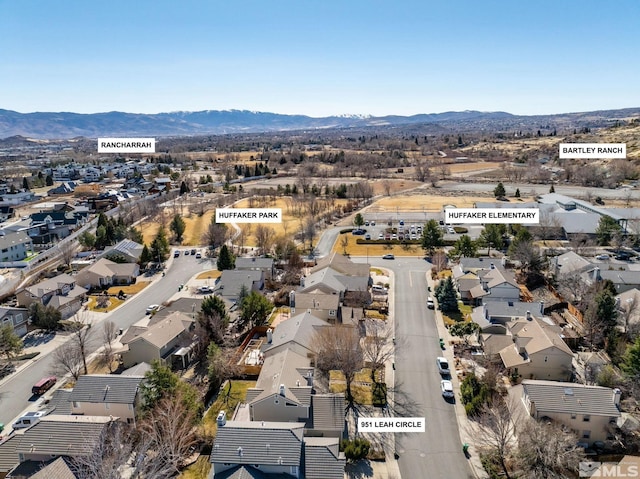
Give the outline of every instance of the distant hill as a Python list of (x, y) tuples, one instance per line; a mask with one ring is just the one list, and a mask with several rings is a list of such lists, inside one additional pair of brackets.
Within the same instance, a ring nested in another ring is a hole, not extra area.
[(556, 123), (562, 127), (605, 126), (613, 120), (640, 115), (640, 107), (621, 110), (536, 116), (519, 116), (504, 112), (461, 111), (403, 116), (392, 115), (379, 117), (352, 115), (315, 118), (303, 115), (290, 115), (242, 110), (209, 110), (193, 112), (176, 112), (153, 114), (137, 114), (121, 112), (82, 114), (67, 112), (49, 112), (23, 113), (0, 109), (0, 138), (20, 136), (27, 138), (50, 139), (65, 139), (83, 136), (91, 138), (111, 136), (152, 136), (156, 137), (267, 132), (316, 129), (377, 127), (382, 126), (430, 124), (464, 127), (464, 130), (511, 129), (539, 128), (540, 124)]

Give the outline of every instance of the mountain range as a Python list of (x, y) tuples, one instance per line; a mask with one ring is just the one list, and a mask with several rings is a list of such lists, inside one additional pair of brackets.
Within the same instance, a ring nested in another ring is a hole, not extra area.
[(481, 129), (488, 124), (495, 128), (540, 128), (536, 125), (552, 122), (560, 124), (601, 126), (615, 119), (640, 115), (640, 107), (628, 109), (554, 115), (522, 116), (501, 112), (461, 111), (404, 116), (394, 115), (378, 117), (359, 115), (347, 115), (316, 118), (303, 115), (290, 115), (242, 110), (208, 110), (192, 112), (181, 111), (155, 114), (142, 114), (118, 112), (83, 114), (69, 112), (45, 112), (23, 113), (0, 109), (0, 139), (15, 136), (43, 139), (65, 139), (79, 137), (125, 137), (148, 136), (158, 137), (212, 134), (228, 134), (318, 129), (378, 127), (401, 125), (434, 124), (445, 126), (464, 125)]

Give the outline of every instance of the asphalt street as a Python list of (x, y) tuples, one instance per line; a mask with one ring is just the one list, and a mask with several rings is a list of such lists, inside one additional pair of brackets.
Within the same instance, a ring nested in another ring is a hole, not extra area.
[[(430, 263), (418, 258), (398, 258), (391, 260), (368, 257), (371, 266), (388, 268), (394, 272), (393, 294), (396, 346), (395, 369), (395, 410), (392, 415), (412, 417), (426, 417), (426, 433), (412, 433), (396, 434), (396, 450), (399, 455), (398, 463), (403, 478), (445, 478), (466, 479), (473, 476), (462, 450), (454, 405), (443, 398), (440, 389), (440, 377), (435, 360), (441, 353), (434, 312), (425, 306), (428, 295), (425, 273), (431, 268)], [(357, 262), (365, 262), (367, 258), (351, 258)]]
[[(184, 284), (194, 275), (203, 270), (211, 269), (212, 263), (207, 259), (197, 259), (193, 256), (182, 256), (171, 259), (164, 277), (156, 281), (124, 303), (121, 307), (109, 314), (105, 314), (101, 322), (107, 318), (115, 323), (117, 328), (121, 328), (125, 330), (130, 326), (144, 317), (146, 308), (151, 304), (160, 304), (168, 299), (177, 291), (180, 284)], [(34, 405), (34, 400), (39, 399), (31, 394), (32, 385), (43, 377), (50, 375), (53, 368), (53, 359), (51, 353), (44, 356), (38, 356), (26, 367), (9, 377), (0, 387), (0, 422), (8, 424), (24, 410)], [(99, 329), (100, 323), (94, 325), (95, 331), (93, 340), (88, 346), (88, 354), (92, 353), (102, 346), (99, 336)], [(141, 281), (148, 279), (142, 276)]]

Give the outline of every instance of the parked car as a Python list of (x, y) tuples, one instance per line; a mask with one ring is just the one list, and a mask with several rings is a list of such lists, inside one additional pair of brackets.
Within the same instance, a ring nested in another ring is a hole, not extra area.
[(376, 224), (376, 222), (375, 221), (371, 221), (370, 224), (371, 226), (375, 226)]
[(178, 250), (177, 249), (174, 253), (174, 258), (177, 257), (181, 256), (180, 255), (180, 251)]
[(382, 259), (391, 260), (395, 259), (395, 256), (392, 254), (385, 254), (382, 258)]
[(196, 251), (197, 253), (196, 249), (191, 249), (190, 253), (192, 254), (190, 255), (196, 255)]
[(199, 250), (196, 254), (196, 259), (201, 259), (202, 257), (202, 255), (200, 251)]
[(427, 301), (426, 305), (427, 304), (428, 309), (434, 309), (435, 307), (434, 301), (432, 297), (428, 297)]
[(200, 294), (209, 294), (213, 293), (213, 288), (212, 288), (209, 286), (202, 286), (198, 288), (197, 291)]
[(611, 257), (607, 254), (600, 254), (596, 256), (596, 259), (601, 260), (609, 260), (610, 258)]
[(17, 430), (15, 429), (20, 429), (27, 428), (38, 422), (41, 417), (45, 415), (45, 411), (36, 411), (34, 412), (29, 412), (17, 419), (12, 425), (12, 429)]
[(454, 397), (453, 386), (451, 381), (449, 380), (441, 380), (441, 388), (442, 396), (446, 398), (452, 398)]
[(378, 238), (379, 240), (383, 240), (384, 239), (384, 235), (383, 233), (379, 233)]
[(437, 366), (440, 374), (442, 375), (446, 375), (450, 374), (450, 371), (448, 362), (446, 358), (442, 357), (437, 357), (436, 360)]
[(632, 259), (633, 257), (634, 256), (630, 253), (625, 251), (621, 251), (616, 254), (615, 259), (620, 260), (627, 261)]
[(371, 235), (367, 233), (365, 236), (365, 240), (371, 240)]
[(153, 305), (149, 305), (146, 310), (146, 314), (150, 314), (158, 310), (159, 306), (158, 304), (151, 304)]
[(189, 255), (189, 250), (185, 250), (184, 253), (184, 255)]
[(54, 376), (48, 376), (50, 377), (45, 377), (40, 380), (35, 384), (33, 385), (32, 390), (32, 395), (42, 395), (54, 386), (58, 379)]

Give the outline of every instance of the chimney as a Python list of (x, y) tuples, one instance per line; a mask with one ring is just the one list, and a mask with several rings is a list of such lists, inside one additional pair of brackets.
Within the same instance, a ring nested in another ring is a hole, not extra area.
[(285, 396), (285, 386), (284, 384), (280, 384), (279, 389), (279, 393), (281, 396)]
[(530, 321), (532, 320), (532, 316), (530, 311), (526, 311), (526, 318), (529, 322)]
[(613, 388), (613, 401), (615, 406), (619, 408), (620, 404), (621, 395), (621, 391), (619, 388), (615, 388), (614, 390)]
[(543, 315), (544, 313), (544, 301), (540, 301), (540, 314)]
[(289, 306), (293, 308), (295, 307), (295, 292), (293, 291), (291, 291), (289, 295)]
[(223, 427), (226, 423), (226, 411), (223, 410), (219, 412), (219, 413), (216, 420), (217, 422), (217, 426), (219, 427)]
[(268, 328), (266, 332), (267, 336), (267, 340), (268, 344), (271, 344), (272, 342), (273, 334), (273, 330), (272, 328)]
[(595, 267), (593, 271), (593, 280), (598, 281), (601, 279), (600, 273), (600, 269), (599, 267)]
[(490, 264), (490, 269), (493, 269), (491, 270), (495, 269), (495, 266), (493, 262), (491, 263)]
[(503, 268), (506, 268), (506, 256), (503, 256), (501, 259), (501, 264)]

